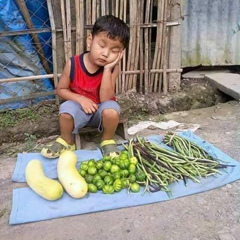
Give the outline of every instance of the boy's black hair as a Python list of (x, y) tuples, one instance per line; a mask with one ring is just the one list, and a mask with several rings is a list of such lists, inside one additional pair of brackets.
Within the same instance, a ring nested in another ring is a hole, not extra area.
[(99, 17), (96, 21), (93, 27), (92, 31), (92, 35), (93, 37), (99, 33), (102, 32), (106, 32), (108, 37), (111, 39), (118, 39), (123, 45), (125, 49), (128, 45), (130, 36), (129, 28), (124, 21), (112, 15), (104, 15), (106, 16)]

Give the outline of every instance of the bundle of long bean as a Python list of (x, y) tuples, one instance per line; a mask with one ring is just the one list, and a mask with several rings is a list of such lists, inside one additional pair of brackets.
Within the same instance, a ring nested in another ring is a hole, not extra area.
[(144, 172), (146, 176), (146, 179), (144, 183), (146, 191), (155, 192), (160, 190), (169, 191), (168, 186), (171, 182), (182, 180), (186, 183), (186, 179), (189, 178), (195, 182), (199, 183), (201, 178), (210, 176), (218, 173), (221, 174), (221, 172), (217, 169), (221, 168), (225, 168), (233, 165), (222, 164), (216, 160), (204, 158), (199, 158), (191, 156), (186, 156), (175, 151), (167, 149), (161, 146), (157, 145), (145, 140), (144, 138), (137, 138), (136, 140), (132, 140), (129, 142), (128, 149), (131, 155), (133, 155), (138, 158), (138, 170)]
[(208, 159), (213, 159), (205, 150), (196, 144), (191, 141), (187, 140), (187, 139), (175, 134), (176, 133), (169, 132), (164, 135), (164, 143), (171, 147), (176, 151), (182, 154), (183, 155), (193, 157)]

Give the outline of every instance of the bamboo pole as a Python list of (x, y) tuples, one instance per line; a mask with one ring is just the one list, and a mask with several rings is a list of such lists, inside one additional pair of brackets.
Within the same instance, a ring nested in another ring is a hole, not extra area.
[[(145, 44), (144, 53), (145, 54), (144, 59), (145, 59), (144, 64), (144, 84), (145, 94), (148, 94), (149, 90), (149, 54), (148, 37), (148, 32), (149, 34), (148, 28), (145, 28), (144, 31), (144, 40)], [(147, 23), (149, 22), (150, 10), (150, 1), (147, 1), (146, 4), (146, 8), (145, 23)]]
[(99, 18), (100, 16), (100, 0), (97, 0), (97, 13), (96, 18)]
[(85, 24), (84, 17), (85, 10), (84, 7), (85, 3), (84, 5), (84, 0), (79, 0), (80, 4), (79, 3), (80, 13), (80, 26), (79, 24), (80, 31), (79, 29), (80, 34), (79, 47), (79, 51), (80, 53), (84, 52), (85, 46), (84, 48), (85, 44), (85, 39), (84, 24)]
[[(136, 52), (136, 44), (137, 46), (136, 39), (137, 15), (137, 1), (133, 0), (130, 0), (130, 34), (132, 38), (132, 43), (130, 56), (128, 60), (129, 62), (128, 66), (128, 70), (134, 70), (134, 64)], [(132, 75), (128, 77), (128, 90), (132, 89), (133, 85), (133, 77)]]
[[(127, 6), (127, 0), (123, 0), (123, 18), (124, 22), (126, 22), (126, 18)], [(123, 58), (122, 62), (123, 60), (122, 70), (125, 71), (126, 71), (126, 49), (124, 52)], [(122, 75), (121, 73), (122, 79), (122, 92), (125, 92), (125, 85), (126, 77), (124, 73)]]
[[(126, 71), (120, 72), (125, 74), (127, 75), (131, 75), (140, 74), (141, 72), (141, 70), (135, 70), (131, 71)], [(158, 73), (163, 73), (164, 70), (162, 69), (151, 69), (153, 70), (149, 70), (147, 71), (151, 74)], [(168, 73), (172, 72), (173, 73), (177, 72), (175, 73), (181, 73), (182, 71), (182, 69), (166, 69), (166, 72)], [(144, 73), (144, 69), (142, 72)]]
[(115, 16), (118, 17), (119, 17), (119, 0), (116, 0), (115, 9)]
[(144, 19), (143, 15), (144, 11), (144, 0), (141, 0), (140, 15), (141, 16), (140, 19), (140, 41), (139, 45), (140, 57), (139, 62), (140, 60), (140, 81), (139, 90), (142, 95), (143, 91), (143, 76), (144, 72), (143, 67), (144, 66), (143, 61), (143, 28), (142, 30), (141, 26), (143, 23)]
[[(54, 83), (54, 88), (56, 89), (58, 84), (57, 67), (57, 56), (56, 47), (57, 49), (56, 42), (56, 34), (54, 18), (53, 13), (52, 4), (51, 0), (47, 0), (47, 4), (48, 8), (50, 22), (52, 33), (52, 51), (53, 65)], [(56, 94), (56, 104), (59, 105), (60, 101), (58, 96)]]
[[(23, 77), (10, 78), (0, 79), (1, 84), (2, 83), (18, 82), (21, 81), (29, 81), (36, 80), (44, 78), (53, 78), (54, 76), (54, 74), (46, 74), (44, 75), (31, 76)], [(57, 74), (57, 77), (60, 77), (61, 75), (62, 74)]]
[[(159, 45), (161, 45), (161, 20), (162, 2), (165, 0), (158, 0), (158, 4), (157, 19), (157, 28), (156, 41), (154, 55), (152, 67), (152, 69), (156, 69), (157, 67), (157, 60), (159, 53), (160, 50), (161, 52), (161, 49), (159, 49)], [(151, 91), (156, 92), (157, 82), (158, 81), (154, 81), (155, 79), (155, 74), (152, 74), (151, 77), (151, 85), (150, 87)]]
[[(134, 66), (134, 70), (138, 68), (139, 58), (139, 54), (140, 38), (140, 29), (141, 15), (139, 13), (141, 9), (141, 3), (142, 2), (138, 1), (136, 7), (137, 5), (136, 22), (137, 22), (136, 29), (136, 42), (137, 46), (136, 44), (135, 57)], [(137, 75), (134, 75), (133, 78), (133, 88), (136, 92), (137, 90)]]
[[(132, 56), (133, 40), (134, 39), (133, 32), (133, 27), (131, 22), (132, 18), (132, 14), (130, 14), (130, 22), (129, 26), (130, 30), (130, 37), (128, 51), (127, 65), (126, 67), (129, 72), (130, 68), (130, 65), (131, 61), (130, 63)], [(129, 90), (129, 76), (126, 76), (126, 80), (125, 84), (126, 86), (126, 90)], [(131, 10), (131, 5), (133, 0), (131, 0), (130, 3), (130, 12)]]
[[(44, 78), (53, 78), (54, 76), (54, 74), (47, 74), (45, 75), (30, 76), (24, 77), (9, 78), (1, 79), (0, 82), (3, 83), (15, 82), (24, 81), (29, 81), (36, 80)], [(133, 71), (123, 71), (120, 73), (125, 74), (140, 74), (141, 72), (141, 70), (135, 70)], [(175, 73), (173, 72), (181, 73), (183, 71), (180, 67), (179, 69), (166, 69), (166, 72), (169, 73)], [(153, 73), (157, 73), (155, 72), (162, 73), (163, 71), (163, 69), (153, 69), (148, 72)], [(61, 73), (57, 74), (57, 77), (60, 77), (61, 75)], [(144, 74), (144, 71), (143, 72)]]
[[(151, 45), (152, 47), (152, 28), (149, 28), (149, 68), (152, 64), (152, 55), (151, 53), (152, 49)], [(149, 20), (150, 24), (152, 23), (152, 19), (153, 7), (153, 1), (155, 0), (150, 0), (150, 16)], [(149, 87), (150, 85), (150, 75), (149, 77)]]
[(69, 58), (68, 55), (68, 51), (67, 36), (66, 24), (65, 9), (65, 1), (63, 0), (61, 0), (60, 4), (61, 6), (61, 13), (62, 21), (63, 33), (64, 45), (65, 61), (66, 62), (67, 62)]
[[(91, 0), (86, 0), (86, 23), (87, 25), (91, 25), (92, 24), (91, 21)], [(87, 38), (91, 32), (92, 31), (88, 29), (87, 32)], [(89, 48), (87, 45), (87, 49), (89, 52)]]
[(107, 15), (106, 14), (106, 4), (105, 0), (101, 0), (101, 16)]
[(80, 41), (81, 37), (80, 26), (80, 2), (79, 0), (75, 0), (75, 4), (76, 16), (76, 55), (80, 54)]
[(115, 1), (117, 0), (111, 0), (109, 3), (111, 2), (111, 6), (108, 7), (112, 10), (111, 11), (110, 14), (115, 16)]
[(120, 0), (120, 9), (119, 18), (122, 19), (123, 19), (123, 15), (124, 1), (122, 0)]
[(109, 0), (105, 0), (106, 6), (106, 13), (104, 14), (109, 15), (110, 14), (109, 10), (110, 10), (109, 4)]
[[(51, 69), (50, 68), (47, 60), (44, 53), (43, 48), (40, 42), (37, 34), (32, 32), (30, 34), (35, 45), (35, 47), (37, 51), (39, 57), (44, 69), (45, 69), (46, 73), (48, 74), (52, 73)], [(31, 17), (28, 10), (24, 0), (16, 0), (18, 5), (20, 9), (27, 26), (30, 29), (34, 29), (34, 26), (31, 20)]]
[(66, 22), (67, 32), (66, 30), (67, 34), (67, 38), (68, 54), (68, 60), (71, 56), (72, 58), (72, 50), (71, 43), (72, 45), (71, 36), (71, 10), (70, 1), (67, 0), (66, 3)]
[[(156, 68), (161, 68), (163, 59), (162, 60), (163, 44), (163, 35), (165, 30), (164, 29), (164, 20), (165, 4), (165, 0), (162, 0), (160, 4), (160, 8), (159, 15), (160, 13), (159, 20), (159, 41), (157, 55), (157, 59)], [(159, 88), (159, 92), (161, 91), (162, 87), (162, 74), (155, 74), (154, 79), (154, 92), (157, 92)]]
[(96, 0), (92, 0), (92, 15), (91, 13), (92, 19), (92, 24), (94, 24), (96, 20), (97, 11)]
[(53, 95), (57, 94), (56, 93), (55, 91), (50, 91), (52, 92), (36, 92), (32, 94), (27, 95), (18, 97), (14, 97), (6, 99), (0, 99), (0, 104), (5, 104), (9, 103), (22, 101), (26, 100), (33, 99), (40, 97), (45, 97)]
[[(119, 70), (118, 81), (117, 79), (118, 83), (118, 93), (122, 93), (123, 78), (122, 77), (121, 70), (122, 72), (123, 58), (119, 64)], [(124, 2), (123, 0), (118, 4), (120, 4), (119, 9), (120, 7), (119, 12), (119, 18), (122, 19), (123, 19), (123, 14)]]

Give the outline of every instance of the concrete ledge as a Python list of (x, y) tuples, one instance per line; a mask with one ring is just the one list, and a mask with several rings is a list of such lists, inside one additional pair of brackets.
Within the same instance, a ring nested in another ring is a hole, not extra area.
[(211, 82), (220, 90), (228, 95), (229, 95), (237, 100), (240, 100), (240, 76), (239, 74), (227, 73), (216, 73), (218, 74), (213, 74), (205, 75), (206, 78)]

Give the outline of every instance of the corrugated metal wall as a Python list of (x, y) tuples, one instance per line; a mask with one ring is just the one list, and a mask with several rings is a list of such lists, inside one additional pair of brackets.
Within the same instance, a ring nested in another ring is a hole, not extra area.
[(184, 13), (185, 18), (183, 22), (182, 49), (182, 66), (184, 67), (202, 65), (206, 66), (227, 65), (240, 65), (240, 0), (185, 0)]

